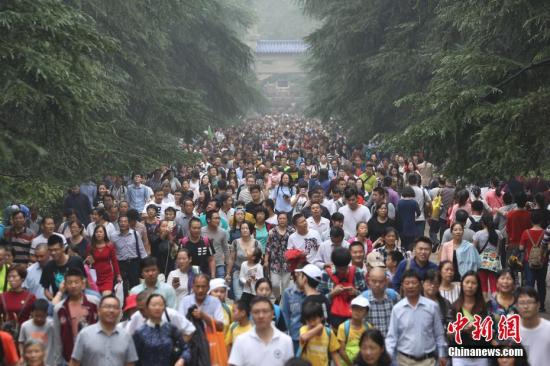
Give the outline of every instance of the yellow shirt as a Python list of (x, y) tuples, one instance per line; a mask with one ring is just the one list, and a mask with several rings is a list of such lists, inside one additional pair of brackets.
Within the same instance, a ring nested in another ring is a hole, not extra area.
[(345, 329), (345, 322), (339, 325), (337, 334), (337, 338), (340, 344), (345, 344), (345, 350), (347, 355), (349, 359), (353, 361), (357, 355), (360, 349), (360, 345), (359, 342), (362, 335), (366, 330), (366, 327), (362, 324), (359, 330), (350, 324), (348, 336), (346, 338)]
[(252, 329), (252, 325), (250, 321), (246, 326), (241, 326), (238, 322), (234, 322), (231, 326), (227, 333), (226, 332), (225, 341), (226, 345), (228, 346), (232, 345), (235, 341), (236, 338), (240, 335), (247, 332)]
[[(300, 345), (303, 349), (301, 358), (309, 361), (314, 366), (329, 366), (330, 360), (328, 352), (336, 352), (340, 349), (340, 344), (335, 334), (330, 329), (330, 338), (325, 328), (321, 334), (311, 339), (305, 344), (300, 341)], [(300, 329), (300, 336), (310, 329), (306, 326), (302, 326)]]

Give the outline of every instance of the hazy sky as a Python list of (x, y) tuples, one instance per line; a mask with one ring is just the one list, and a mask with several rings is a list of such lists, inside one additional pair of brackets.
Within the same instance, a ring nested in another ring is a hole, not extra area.
[(259, 34), (260, 39), (299, 39), (309, 34), (315, 28), (316, 23), (302, 13), (301, 8), (297, 5), (295, 0), (251, 0), (256, 12), (256, 29)]

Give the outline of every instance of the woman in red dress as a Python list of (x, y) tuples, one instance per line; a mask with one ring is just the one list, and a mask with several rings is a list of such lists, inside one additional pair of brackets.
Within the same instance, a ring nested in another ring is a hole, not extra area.
[(113, 290), (115, 275), (118, 282), (122, 282), (122, 278), (120, 273), (119, 266), (114, 245), (110, 243), (104, 226), (98, 225), (95, 229), (91, 241), (91, 247), (85, 261), (96, 270), (97, 278), (96, 283), (102, 295), (111, 294)]

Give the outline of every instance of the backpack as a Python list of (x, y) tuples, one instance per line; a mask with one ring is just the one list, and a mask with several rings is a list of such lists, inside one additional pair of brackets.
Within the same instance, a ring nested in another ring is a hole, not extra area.
[[(180, 244), (180, 248), (185, 247), (189, 241), (189, 237), (186, 236), (181, 239), (179, 243)], [(209, 245), (209, 241), (208, 237), (204, 236), (203, 238), (201, 235), (201, 240), (203, 241), (204, 245), (208, 247)]]
[(436, 221), (439, 220), (442, 208), (442, 200), (441, 191), (442, 189), (440, 188), (437, 195), (436, 196), (432, 201), (432, 206), (431, 219)]
[[(349, 337), (351, 325), (351, 320), (349, 319), (344, 322), (344, 330), (345, 336), (344, 345), (346, 345)], [(370, 323), (366, 322), (364, 323), (365, 327), (367, 330), (373, 328), (373, 327)]]
[[(340, 317), (351, 318), (351, 308), (350, 304), (352, 297), (347, 290), (332, 298), (330, 309), (330, 314)], [(356, 269), (354, 265), (349, 268), (346, 280), (343, 282), (333, 273), (331, 268), (327, 268), (326, 271), (328, 275), (331, 279), (335, 285), (341, 284), (344, 287), (352, 287), (354, 284), (354, 280)]]
[(483, 224), (482, 226), (481, 220), (477, 221), (471, 216), (469, 216), (469, 219), (471, 223), (469, 228), (475, 232), (479, 231), (483, 229)]
[(539, 269), (543, 267), (545, 262), (546, 252), (546, 248), (542, 244), (542, 239), (543, 235), (541, 235), (541, 239), (536, 244), (533, 240), (531, 234), (529, 230), (527, 230), (527, 234), (532, 245), (532, 247), (529, 253), (529, 257), (528, 262), (530, 268), (535, 269)]
[(222, 303), (222, 307), (223, 311), (227, 314), (229, 321), (230, 325), (233, 321), (232, 320), (232, 313), (230, 307), (226, 303)]
[[(299, 346), (295, 356), (300, 359), (304, 351), (307, 347), (307, 341), (303, 348), (300, 344)], [(325, 326), (325, 331), (329, 339), (329, 345), (330, 343), (331, 329), (327, 326)]]

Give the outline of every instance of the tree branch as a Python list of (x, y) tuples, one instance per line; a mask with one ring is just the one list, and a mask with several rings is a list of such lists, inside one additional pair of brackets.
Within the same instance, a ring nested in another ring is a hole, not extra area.
[[(499, 89), (521, 75), (522, 74), (531, 69), (532, 69), (545, 66), (550, 65), (550, 58), (548, 58), (536, 63), (532, 63), (529, 65), (525, 67), (518, 70), (509, 76), (502, 80), (494, 86), (495, 89)], [(490, 93), (483, 98), (483, 100), (485, 100), (490, 97), (493, 93)]]

